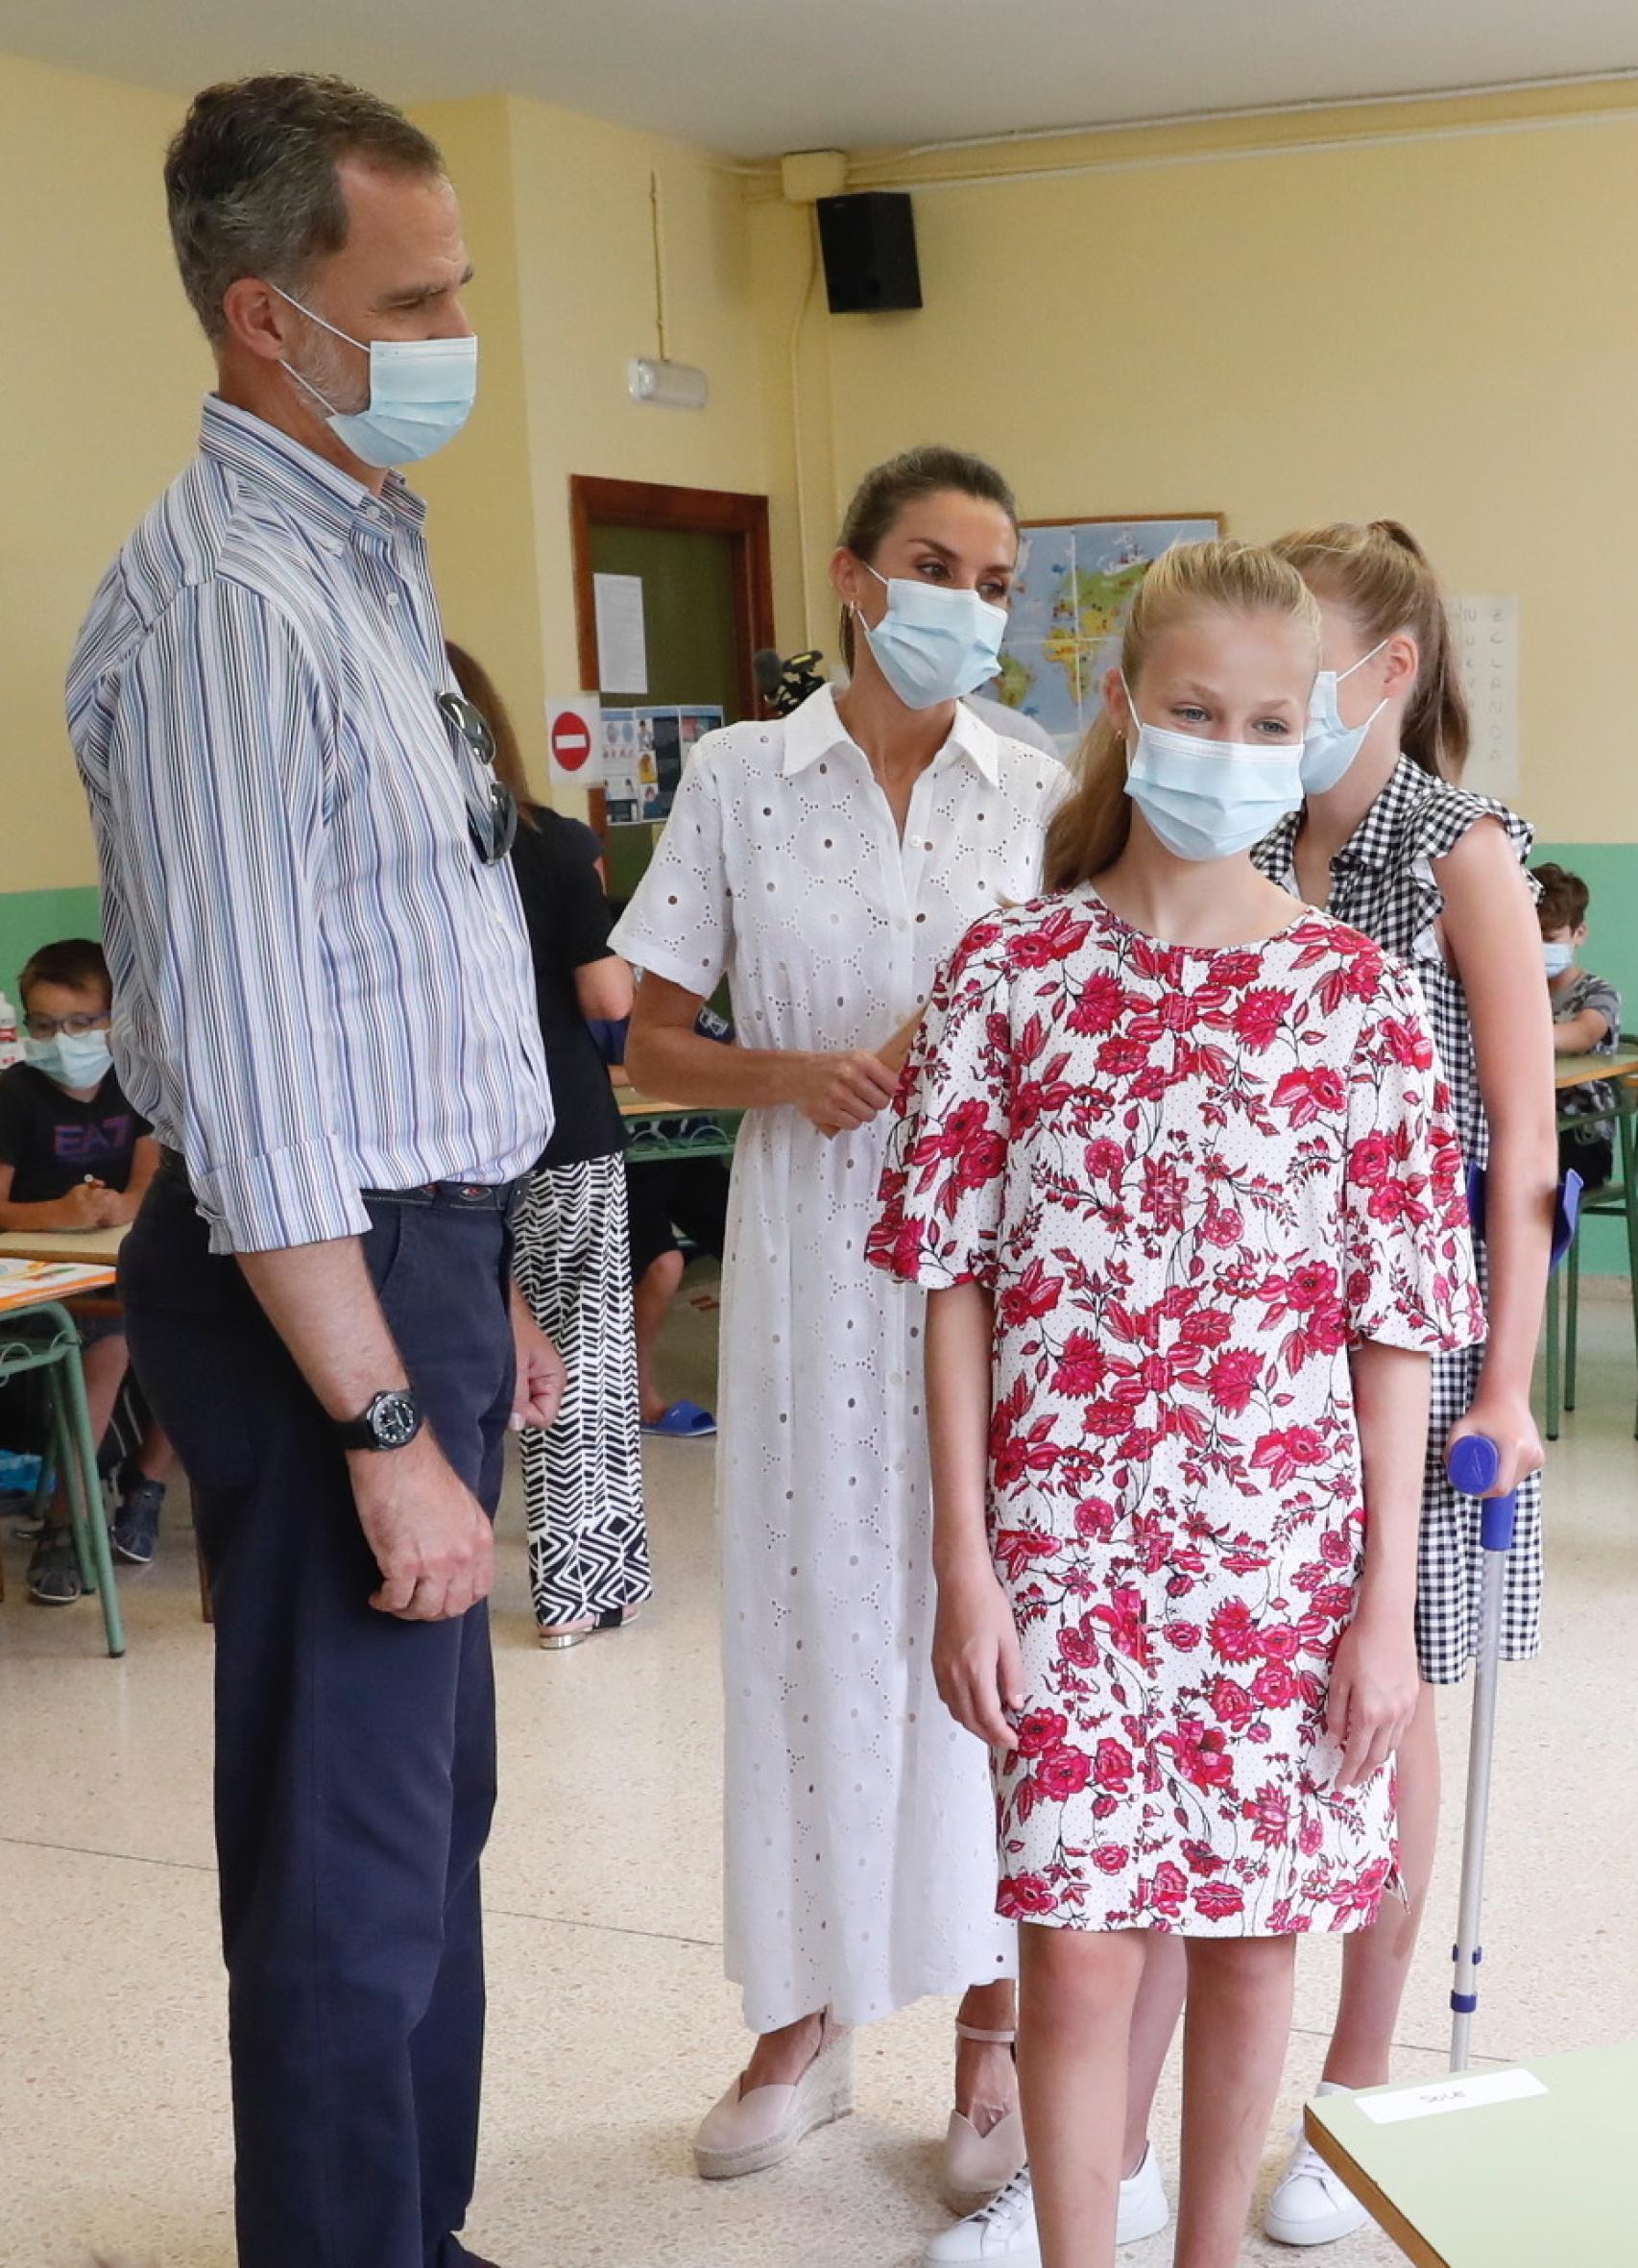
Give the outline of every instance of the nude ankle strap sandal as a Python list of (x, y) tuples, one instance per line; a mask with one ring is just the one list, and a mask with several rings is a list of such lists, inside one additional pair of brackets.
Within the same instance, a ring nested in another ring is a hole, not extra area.
[(809, 2132), (848, 2115), (853, 2110), (852, 2034), (835, 2026), (827, 2012), (822, 2020), (820, 2042), (811, 2062), (795, 2084), (763, 2086), (742, 2092), (742, 2079), (737, 2077), (703, 2121), (693, 2143), (697, 2172), (706, 2180), (731, 2179), (773, 2166), (790, 2156)]
[[(965, 2112), (951, 2111), (944, 2152), (944, 2184), (947, 2202), (961, 2216), (981, 2208), (1018, 2173), (1026, 2160), (1022, 2114), (1016, 2104), (986, 2133), (981, 2134)], [(958, 2039), (1005, 2047), (1016, 2046), (1016, 2030), (984, 2030), (957, 2020), (954, 2026)]]

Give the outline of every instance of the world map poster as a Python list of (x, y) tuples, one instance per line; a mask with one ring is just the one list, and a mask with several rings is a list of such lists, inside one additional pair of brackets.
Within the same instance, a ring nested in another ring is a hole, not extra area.
[(995, 695), (1006, 705), (1035, 718), (1069, 758), (1099, 710), (1101, 678), (1118, 654), (1118, 632), (1127, 605), (1146, 567), (1171, 544), (1211, 539), (1222, 532), (1216, 517), (1099, 520), (1026, 525), (1021, 532), (1020, 557)]

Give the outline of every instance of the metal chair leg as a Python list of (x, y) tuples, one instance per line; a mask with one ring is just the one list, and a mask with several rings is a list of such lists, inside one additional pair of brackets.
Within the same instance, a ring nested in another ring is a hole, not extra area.
[(101, 1484), (78, 1344), (74, 1344), (61, 1356), (53, 1375), (60, 1377), (66, 1436), (63, 1456), (72, 1507), (77, 1477), (83, 1503), (87, 1544), (102, 1608), (108, 1653), (116, 1659), (126, 1653), (126, 1638), (102, 1497)]
[(98, 1590), (97, 1574), (91, 1546), (89, 1523), (83, 1497), (83, 1479), (72, 1444), (65, 1395), (57, 1368), (47, 1373), (47, 1387), (51, 1410), (51, 1438), (63, 1490), (82, 1587), (87, 1592)]
[[(1625, 1213), (1626, 1228), (1629, 1288), (1633, 1315), (1635, 1351), (1638, 1351), (1638, 1154), (1634, 1137), (1632, 1113), (1625, 1110), (1617, 1120), (1620, 1143)], [(1635, 1407), (1634, 1435), (1638, 1438), (1638, 1407)]]

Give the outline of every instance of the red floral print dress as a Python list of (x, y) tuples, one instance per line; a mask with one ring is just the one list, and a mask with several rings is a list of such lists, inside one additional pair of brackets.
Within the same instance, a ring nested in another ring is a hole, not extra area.
[(1331, 1661), (1356, 1603), (1365, 1522), (1348, 1350), (1366, 1339), (1433, 1354), (1481, 1338), (1459, 1150), (1422, 999), (1409, 975), (1360, 933), (1313, 912), (1267, 942), (1232, 950), (1175, 949), (1134, 931), (1087, 887), (980, 920), (942, 974), (900, 1089), (870, 1258), (932, 1290), (976, 1279), (997, 1301), (988, 1516), (994, 1559), (1018, 1623), (1027, 1686), (1017, 1752), (998, 1761), (1001, 1914), (1056, 1925), (1231, 1936), (1364, 1926), (1397, 1875), (1391, 1766), (1343, 1793), (1324, 1722)]

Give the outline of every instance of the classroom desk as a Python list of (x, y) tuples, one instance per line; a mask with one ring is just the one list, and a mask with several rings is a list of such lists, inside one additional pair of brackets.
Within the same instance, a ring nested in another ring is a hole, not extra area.
[(1380, 2124), (1365, 2114), (1361, 2101), (1409, 2096), (1493, 2080), (1497, 2075), (1483, 2068), (1430, 2084), (1372, 2089), (1361, 2097), (1327, 2096), (1308, 2104), (1304, 2120), (1310, 2141), (1409, 2259), (1419, 2268), (1613, 2268), (1638, 2257), (1631, 2205), (1630, 2169), (1634, 2110), (1638, 2102), (1638, 2042), (1535, 2059), (1523, 2066), (1547, 2091)]
[(1597, 1080), (1629, 1080), (1638, 1071), (1638, 1049), (1622, 1048), (1609, 1054), (1557, 1055), (1554, 1059), (1554, 1088), (1558, 1092)]
[(0, 1232), (0, 1257), (68, 1261), (115, 1267), (120, 1249), (130, 1224), (82, 1232)]
[[(732, 1159), (738, 1126), (744, 1113), (738, 1110), (711, 1110), (676, 1104), (639, 1095), (627, 1086), (615, 1090), (620, 1116), (628, 1130), (627, 1162), (634, 1165), (687, 1158)], [(687, 1122), (688, 1132), (680, 1132), (679, 1122)]]
[[(105, 1267), (65, 1291), (61, 1286), (49, 1283), (9, 1285), (4, 1277), (0, 1275), (0, 1315), (11, 1317), (25, 1314), (61, 1312), (60, 1303), (65, 1298), (77, 1301), (87, 1295), (100, 1294), (114, 1286), (115, 1276), (111, 1267)], [(22, 1258), (60, 1257), (13, 1251), (0, 1257)]]

